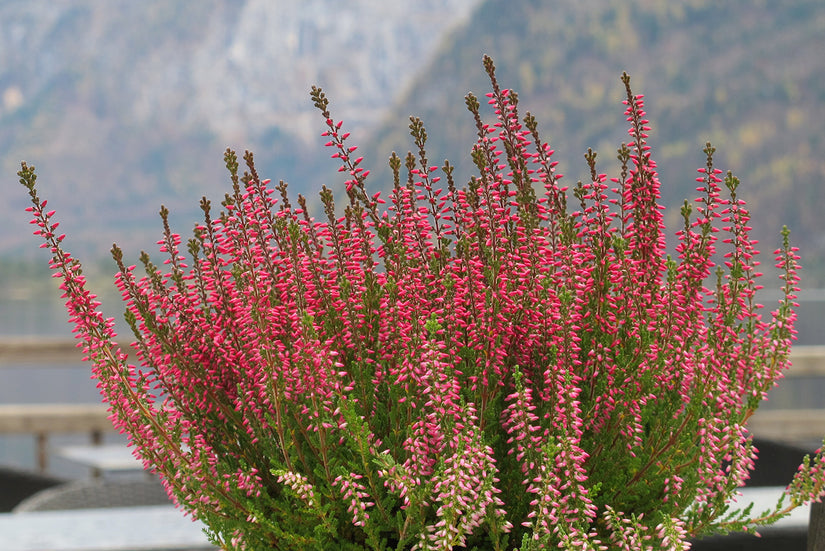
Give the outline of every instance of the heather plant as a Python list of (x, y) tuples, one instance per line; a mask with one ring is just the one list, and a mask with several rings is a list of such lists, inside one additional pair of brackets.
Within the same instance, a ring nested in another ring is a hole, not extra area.
[(612, 179), (598, 171), (595, 152), (586, 152), (590, 180), (565, 188), (533, 115), (519, 116), (518, 94), (498, 85), (492, 60), (485, 58), (495, 123), (484, 123), (481, 101), (470, 93), (465, 99), (479, 136), (471, 151), (477, 174), (460, 187), (448, 161), (440, 169), (428, 159), (426, 130), (419, 118), (410, 119), (414, 152), (389, 158), (394, 184), (386, 199), (366, 187), (368, 173), (318, 87), (310, 95), (325, 119), (327, 144), (345, 176), (345, 208), (336, 207), (332, 189), (321, 189), (324, 220), (313, 219), (302, 196), (293, 205), (283, 182), (273, 186), (257, 174), (252, 153), (244, 155), (245, 172), (233, 150), (224, 154), (232, 185), (217, 215), (204, 197), (203, 219), (184, 246), (161, 207), (163, 266), (140, 254), (141, 277), (116, 245), (112, 251), (134, 343), (127, 349), (116, 344), (112, 320), (104, 317), (37, 190), (34, 167), (23, 164), (19, 176), (31, 195), (33, 219), (64, 292), (67, 307), (113, 421), (180, 507), (204, 522), (213, 541), (225, 549), (521, 549), (686, 549), (690, 538), (732, 531), (753, 531), (824, 495), (823, 452), (805, 461), (774, 509), (760, 513), (732, 508), (731, 501), (753, 467), (756, 452), (746, 423), (786, 368), (794, 330), (798, 259), (786, 233), (775, 255), (784, 297), (767, 320), (758, 314), (759, 264), (736, 178), (717, 169), (708, 143), (695, 203), (685, 201), (673, 256), (667, 254), (656, 164), (651, 158), (642, 96), (634, 95), (624, 74), (629, 141), (618, 148), (619, 173)]

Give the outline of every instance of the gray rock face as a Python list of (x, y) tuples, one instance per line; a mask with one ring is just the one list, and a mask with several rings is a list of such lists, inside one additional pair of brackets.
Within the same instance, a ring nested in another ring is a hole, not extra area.
[(306, 138), (313, 134), (306, 118), (314, 112), (307, 94), (312, 83), (328, 88), (339, 108), (337, 114), (358, 129), (375, 122), (396, 93), (405, 87), (435, 50), (443, 33), (466, 18), (479, 0), (432, 0), (398, 3), (379, 0), (312, 0), (293, 2), (263, 0), (184, 2), (97, 2), (90, 0), (66, 3), (33, 0), (4, 2), (0, 7), (0, 113), (8, 115), (20, 110), (42, 108), (42, 98), (73, 94), (59, 103), (67, 111), (86, 109), (88, 117), (112, 117), (130, 124), (190, 125), (203, 124), (218, 136), (243, 138), (260, 133), (273, 126)]
[(334, 113), (360, 141), (387, 112), (390, 104), (428, 62), (446, 33), (466, 19), (480, 0), (423, 0), (412, 2), (313, 0), (201, 0), (94, 1), (8, 0), (0, 3), (0, 190), (9, 200), (0, 206), (0, 254), (20, 254), (33, 248), (22, 211), (26, 199), (14, 177), (22, 158), (37, 166), (45, 194), (56, 207), (77, 252), (105, 257), (113, 239), (128, 248), (154, 241), (157, 205), (164, 202), (174, 213), (183, 213), (183, 231), (199, 216), (196, 205), (201, 195), (221, 198), (225, 176), (220, 156), (225, 147), (257, 150), (267, 177), (290, 180), (296, 191), (315, 194), (309, 169), (320, 163), (305, 156), (319, 149), (323, 124), (308, 95), (312, 84), (322, 85), (333, 103)]

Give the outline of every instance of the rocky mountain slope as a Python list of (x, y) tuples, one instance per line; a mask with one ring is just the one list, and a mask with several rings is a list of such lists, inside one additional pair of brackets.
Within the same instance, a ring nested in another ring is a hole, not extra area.
[(15, 254), (33, 247), (21, 210), (25, 203), (14, 177), (20, 158), (38, 165), (44, 192), (59, 210), (75, 247), (102, 256), (114, 239), (130, 250), (151, 247), (157, 233), (156, 209), (161, 202), (170, 206), (183, 233), (197, 216), (197, 200), (204, 194), (219, 200), (227, 186), (221, 157), (225, 146), (254, 149), (262, 173), (312, 197), (321, 183), (336, 184), (335, 166), (321, 146), (321, 122), (308, 97), (309, 86), (318, 83), (329, 93), (335, 118), (344, 119), (372, 171), (375, 189), (389, 189), (385, 160), (391, 151), (408, 151), (408, 115), (420, 115), (428, 127), (431, 160), (451, 159), (466, 180), (474, 128), (462, 100), (469, 89), (481, 96), (489, 87), (480, 61), (484, 52), (495, 57), (501, 83), (520, 92), (522, 111), (533, 111), (571, 183), (586, 176), (583, 154), (589, 146), (597, 150), (602, 171), (613, 170), (615, 148), (626, 138), (620, 73), (631, 73), (635, 92), (645, 94), (653, 131), (650, 140), (660, 167), (668, 224), (675, 229), (682, 200), (693, 195), (695, 169), (704, 163), (702, 148), (708, 139), (717, 147), (717, 167), (734, 170), (743, 182), (740, 194), (749, 201), (762, 250), (773, 251), (781, 224), (789, 224), (804, 257), (806, 286), (825, 285), (825, 186), (825, 5), (819, 0), (658, 0), (551, 2), (536, 0), (432, 0), (403, 4), (373, 0), (284, 2), (211, 0), (196, 3), (172, 0), (52, 3), (39, 0), (0, 3), (0, 182), (5, 199), (0, 218), (0, 253)]
[(197, 202), (203, 193), (220, 200), (227, 182), (221, 156), (226, 146), (257, 151), (263, 173), (298, 184), (305, 181), (325, 156), (320, 148), (323, 123), (309, 99), (311, 85), (323, 85), (334, 99), (337, 116), (346, 118), (352, 129), (365, 129), (374, 125), (440, 44), (443, 34), (464, 20), (479, 0), (426, 0), (404, 4), (377, 0), (276, 2), (265, 0), (148, 0), (139, 2), (82, 0), (56, 3), (45, 0), (8, 0), (0, 4), (0, 180), (4, 199), (0, 221), (0, 253), (13, 254), (33, 247), (20, 211), (26, 200), (14, 178), (22, 158), (38, 166), (44, 193), (56, 206), (75, 247), (94, 255), (105, 254), (113, 239), (130, 246), (150, 247), (157, 230), (157, 208), (164, 202), (179, 216), (185, 233), (197, 215)]
[[(508, 3), (486, 0), (467, 25), (454, 34), (413, 87), (397, 101), (394, 112), (363, 154), (382, 163), (392, 149), (404, 154), (411, 146), (407, 128), (409, 114), (421, 116), (430, 134), (430, 158), (437, 162), (449, 158), (467, 178), (470, 173), (470, 150), (475, 132), (471, 116), (463, 107), (463, 96), (470, 90), (481, 97), (490, 87), (480, 61), (485, 52), (496, 60), (500, 85), (519, 91), (521, 112), (531, 111), (539, 120), (539, 129), (553, 147), (569, 186), (588, 175), (583, 155), (589, 146), (597, 150), (601, 172), (614, 172), (616, 147), (628, 138), (621, 104), (625, 90), (619, 78), (623, 70), (631, 74), (634, 92), (644, 94), (652, 129), (650, 143), (659, 166), (668, 223), (673, 232), (680, 224), (679, 205), (695, 195), (695, 169), (704, 165), (703, 145), (709, 140), (717, 147), (716, 167), (733, 171), (743, 181), (738, 194), (749, 202), (764, 266), (773, 265), (771, 253), (779, 245), (781, 224), (788, 224), (803, 257), (803, 286), (825, 286), (825, 140), (825, 6), (820, 0), (732, 0), (721, 2), (702, 0), (662, 0), (543, 2), (538, 0)], [(375, 173), (376, 179), (388, 178), (386, 171)]]

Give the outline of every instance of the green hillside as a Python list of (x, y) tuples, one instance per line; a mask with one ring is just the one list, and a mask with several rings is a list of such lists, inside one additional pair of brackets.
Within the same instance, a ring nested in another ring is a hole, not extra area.
[[(469, 149), (475, 139), (472, 118), (461, 106), (468, 90), (481, 96), (489, 89), (480, 59), (485, 52), (495, 59), (500, 83), (519, 92), (521, 111), (535, 114), (545, 137), (551, 144), (570, 185), (586, 175), (583, 154), (589, 146), (600, 152), (601, 171), (613, 172), (616, 146), (627, 137), (621, 102), (624, 90), (619, 78), (623, 70), (630, 72), (635, 93), (644, 93), (653, 129), (650, 141), (659, 166), (669, 225), (675, 229), (682, 199), (694, 196), (696, 168), (704, 164), (703, 146), (709, 139), (717, 148), (716, 167), (733, 170), (743, 181), (740, 195), (749, 202), (762, 251), (770, 254), (778, 243), (781, 224), (787, 224), (803, 256), (803, 286), (825, 286), (825, 189), (821, 183), (825, 177), (825, 8), (821, 0), (632, 1), (586, 0), (576, 2), (487, 0), (468, 25), (447, 39), (431, 66), (397, 103), (394, 115), (377, 131), (363, 152), (371, 165), (380, 165), (392, 150), (406, 152), (410, 147), (406, 126), (411, 113), (421, 117), (428, 129), (431, 160), (448, 158), (458, 166), (464, 180), (470, 173)], [(386, 169), (374, 173), (373, 185), (390, 181)], [(766, 253), (763, 264), (773, 264)]]

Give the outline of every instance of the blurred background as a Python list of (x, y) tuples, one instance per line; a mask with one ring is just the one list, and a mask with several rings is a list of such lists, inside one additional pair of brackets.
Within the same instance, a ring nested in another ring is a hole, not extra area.
[[(825, 250), (825, 5), (819, 0), (580, 0), (573, 2), (526, 0), (418, 0), (414, 2), (310, 0), (94, 1), (0, 0), (0, 323), (0, 339), (70, 337), (70, 330), (43, 252), (28, 227), (27, 196), (15, 177), (22, 159), (37, 167), (40, 187), (68, 235), (67, 248), (83, 261), (109, 317), (122, 315), (110, 280), (115, 268), (107, 252), (116, 241), (131, 259), (158, 249), (160, 204), (170, 207), (174, 229), (186, 236), (198, 218), (201, 195), (218, 203), (230, 186), (222, 160), (225, 147), (254, 151), (261, 176), (288, 182), (293, 198), (300, 192), (313, 201), (322, 184), (340, 190), (343, 182), (322, 143), (323, 120), (308, 97), (311, 85), (321, 85), (365, 160), (374, 192), (392, 187), (385, 161), (393, 150), (402, 155), (412, 146), (407, 134), (410, 114), (420, 116), (427, 128), (433, 164), (448, 159), (458, 167), (458, 181), (468, 180), (475, 128), (462, 100), (469, 90), (481, 97), (490, 88), (480, 60), (485, 53), (495, 60), (501, 85), (519, 91), (520, 109), (537, 115), (540, 131), (553, 147), (569, 186), (588, 175), (583, 155), (589, 146), (599, 151), (600, 172), (616, 173), (615, 150), (627, 136), (620, 74), (630, 72), (635, 93), (646, 94), (654, 160), (658, 161), (671, 247), (683, 199), (695, 196), (695, 169), (704, 165), (703, 145), (709, 140), (717, 147), (716, 166), (740, 176), (740, 196), (749, 202), (764, 267), (770, 268), (782, 225), (787, 224), (803, 258), (799, 345), (825, 345), (822, 323)], [(87, 368), (75, 360), (31, 366), (7, 361), (0, 371), (0, 404), (98, 402)], [(825, 407), (815, 376), (794, 379), (774, 401), (776, 406)], [(0, 435), (0, 464), (32, 468), (37, 457), (29, 435)], [(765, 278), (764, 304), (775, 306), (780, 280)], [(56, 459), (48, 468), (59, 475), (78, 476), (84, 472)]]

